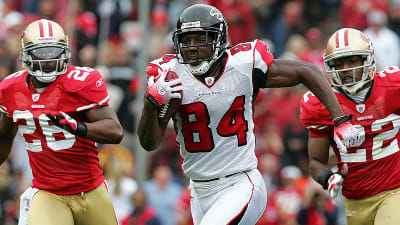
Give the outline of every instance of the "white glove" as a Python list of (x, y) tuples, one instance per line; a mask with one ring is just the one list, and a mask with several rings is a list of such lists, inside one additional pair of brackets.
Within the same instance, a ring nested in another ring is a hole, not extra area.
[[(338, 146), (342, 146), (341, 145), (338, 141), (342, 142), (346, 147), (350, 147), (355, 145), (360, 139), (360, 133), (357, 128), (353, 125), (351, 123), (351, 117), (353, 116), (344, 116), (335, 122), (335, 125), (334, 130), (336, 143)], [(338, 138), (336, 138), (337, 135)]]
[(343, 171), (343, 173), (339, 172), (334, 173), (329, 177), (328, 182), (328, 190), (330, 195), (332, 199), (332, 202), (335, 206), (338, 202), (338, 200), (337, 198), (342, 188), (342, 184), (347, 173), (348, 169), (347, 164), (344, 164)]
[(179, 78), (169, 81), (165, 81), (165, 78), (169, 71), (170, 70), (164, 70), (156, 82), (154, 82), (154, 76), (150, 77), (147, 85), (146, 98), (158, 108), (173, 98), (180, 98), (182, 97), (179, 91), (183, 90), (182, 83), (181, 79)]

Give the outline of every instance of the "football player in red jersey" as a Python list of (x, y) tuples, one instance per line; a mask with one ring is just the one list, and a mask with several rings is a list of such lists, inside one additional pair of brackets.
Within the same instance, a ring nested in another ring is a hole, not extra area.
[[(260, 173), (257, 169), (257, 159), (255, 155), (255, 142), (253, 112), (253, 107), (259, 88), (267, 88), (293, 86), (302, 83), (312, 90), (326, 106), (337, 125), (335, 130), (342, 139), (348, 145), (358, 140), (359, 133), (351, 124), (343, 112), (328, 82), (316, 67), (306, 62), (274, 59), (266, 44), (259, 40), (244, 43), (228, 48), (227, 23), (220, 11), (214, 7), (203, 4), (195, 4), (185, 9), (179, 17), (173, 39), (177, 55), (166, 55), (151, 62), (146, 70), (150, 76), (144, 106), (138, 127), (139, 138), (144, 150), (151, 151), (158, 147), (163, 137), (167, 123), (159, 123), (157, 116), (157, 109), (171, 98), (181, 98), (182, 102), (178, 112), (173, 118), (181, 154), (184, 160), (182, 166), (185, 174), (190, 178), (191, 208), (194, 224), (208, 225), (221, 224), (255, 224), (265, 209), (267, 198), (265, 184)], [(170, 70), (175, 72), (179, 78), (169, 82), (159, 78), (155, 83), (153, 76), (163, 75)], [(178, 93), (181, 89), (183, 94)]]
[(21, 197), (20, 225), (75, 225), (79, 224), (108, 225), (117, 224), (114, 211), (107, 189), (97, 154), (98, 150), (95, 143), (119, 143), (123, 136), (123, 130), (115, 113), (108, 105), (109, 98), (104, 80), (100, 73), (91, 68), (68, 65), (71, 55), (67, 37), (60, 25), (50, 20), (42, 19), (33, 22), (27, 26), (23, 33), (21, 42), (22, 46), (20, 58), (25, 70), (17, 72), (6, 77), (0, 84), (0, 109), (2, 113), (0, 121), (0, 163), (4, 162), (10, 153), (13, 141), (17, 131), (21, 132), (24, 138), (33, 175), (33, 186), (24, 192)]
[[(312, 93), (306, 93), (301, 103), (301, 121), (309, 130), (309, 141), (308, 147), (310, 162), (310, 172), (313, 178), (325, 188), (335, 200), (341, 189), (345, 199), (345, 211), (348, 224), (355, 225), (389, 225), (400, 224), (400, 215), (398, 211), (400, 204), (400, 153), (399, 148), (400, 132), (400, 104), (398, 100), (400, 93), (400, 67), (396, 66), (389, 67), (382, 71), (376, 73), (374, 50), (370, 40), (361, 32), (355, 29), (344, 28), (335, 32), (328, 40), (324, 57), (325, 67), (336, 95), (345, 113), (352, 116), (352, 122), (362, 135), (360, 139), (347, 148), (336, 144), (333, 129), (333, 124), (326, 109)], [(332, 172), (327, 164), (331, 146), (337, 160), (338, 172)]]

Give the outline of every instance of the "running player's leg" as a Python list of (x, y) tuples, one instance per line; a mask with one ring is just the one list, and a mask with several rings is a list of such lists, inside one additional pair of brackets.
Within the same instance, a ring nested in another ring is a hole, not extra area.
[(28, 225), (55, 225), (53, 224), (62, 225), (74, 225), (73, 215), (64, 198), (64, 196), (56, 195), (46, 191), (40, 190), (34, 196), (31, 202), (29, 210), (28, 221)]
[(355, 199), (345, 199), (345, 211), (347, 224), (356, 225), (374, 225), (374, 221), (381, 197), (380, 195), (375, 195), (377, 196), (372, 196), (365, 199), (353, 200)]
[[(190, 207), (193, 221), (194, 225), (199, 225), (201, 221), (201, 220), (204, 215), (203, 211), (202, 211), (200, 202), (198, 198), (193, 196), (193, 191), (191, 194)], [(207, 199), (203, 199), (204, 202)]]
[(235, 178), (235, 183), (221, 191), (215, 201), (202, 218), (200, 225), (238, 224), (243, 225), (254, 225), (265, 210), (267, 199), (265, 184), (258, 170), (254, 170), (243, 174)]
[(376, 213), (374, 225), (395, 225), (400, 224), (400, 215), (399, 211), (400, 205), (400, 188), (396, 189), (393, 189), (395, 190), (385, 192), (385, 198), (381, 203)]
[(105, 184), (103, 182), (101, 185), (94, 189), (81, 195), (75, 195), (71, 201), (76, 225), (118, 225), (117, 220), (113, 206), (108, 192)]

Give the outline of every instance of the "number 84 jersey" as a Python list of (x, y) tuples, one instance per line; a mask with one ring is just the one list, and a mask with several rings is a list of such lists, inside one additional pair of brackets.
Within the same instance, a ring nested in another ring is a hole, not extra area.
[(346, 162), (349, 169), (343, 184), (343, 195), (348, 198), (353, 199), (358, 199), (367, 197), (388, 190), (400, 187), (400, 150), (399, 146), (400, 136), (400, 101), (395, 100), (400, 97), (400, 67), (388, 67), (385, 71), (375, 74), (372, 89), (370, 95), (365, 102), (357, 104), (339, 93), (335, 93), (343, 110), (346, 115), (353, 115), (352, 122), (360, 132), (361, 138), (359, 142), (345, 150), (338, 149), (333, 140), (333, 123), (326, 109), (311, 92), (307, 92), (301, 102), (301, 111), (300, 118), (305, 127), (309, 128), (309, 135), (313, 137), (327, 137), (331, 139), (331, 144), (340, 167)]
[(253, 81), (253, 71), (257, 69), (262, 71), (264, 77), (274, 58), (263, 42), (256, 40), (252, 42), (240, 44), (226, 51), (226, 61), (221, 73), (215, 77), (205, 77), (204, 81), (193, 75), (185, 65), (178, 63), (174, 56), (169, 55), (170, 59), (166, 63), (167, 56), (153, 62), (152, 66), (164, 69), (170, 68), (182, 79), (183, 91), (182, 105), (174, 120), (177, 131), (177, 141), (180, 146), (181, 154), (184, 159), (183, 166), (184, 171), (190, 178), (199, 180), (220, 177), (242, 171), (253, 169), (257, 167), (257, 159), (254, 152), (255, 144), (253, 113), (253, 105), (256, 92)]

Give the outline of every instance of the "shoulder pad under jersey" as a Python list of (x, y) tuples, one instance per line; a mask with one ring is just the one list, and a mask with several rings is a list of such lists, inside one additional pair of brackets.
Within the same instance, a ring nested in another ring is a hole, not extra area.
[(156, 76), (162, 71), (167, 68), (170, 68), (177, 63), (176, 56), (175, 54), (167, 54), (159, 58), (154, 60), (149, 63), (146, 68), (146, 74), (149, 76)]
[(374, 78), (375, 82), (379, 82), (381, 86), (392, 86), (390, 87), (396, 86), (400, 86), (400, 67), (398, 66), (391, 66), (384, 69), (384, 70), (375, 74)]
[(270, 51), (268, 45), (257, 39), (252, 42), (241, 43), (234, 46), (227, 50), (227, 52), (230, 57), (231, 62), (238, 62), (238, 65), (245, 65), (249, 64), (255, 69), (259, 69), (263, 72), (266, 73), (269, 67), (273, 61), (274, 57)]
[(306, 92), (301, 100), (300, 113), (300, 119), (302, 123), (305, 127), (309, 127), (309, 126), (318, 124), (319, 125), (331, 125), (333, 124), (332, 119), (330, 115), (325, 107), (314, 94), (310, 91)]

